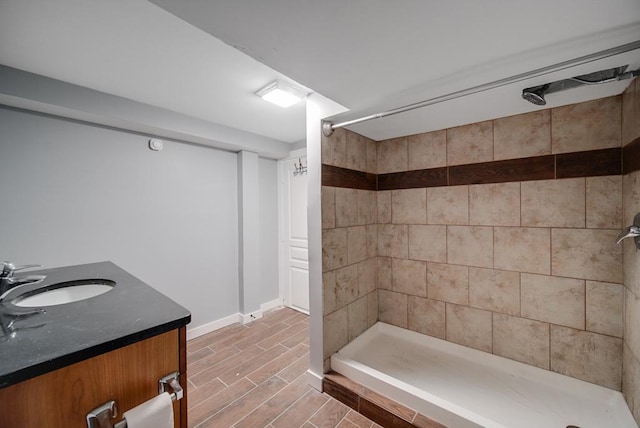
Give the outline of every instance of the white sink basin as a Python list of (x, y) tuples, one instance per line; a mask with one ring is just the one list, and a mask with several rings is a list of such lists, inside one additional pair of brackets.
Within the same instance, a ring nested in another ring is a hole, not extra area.
[(25, 297), (17, 297), (12, 303), (17, 306), (22, 307), (44, 307), (65, 304), (83, 300), (103, 294), (113, 289), (115, 282), (107, 280), (84, 280), (80, 281), (73, 281), (61, 286), (58, 284), (53, 288), (44, 290), (35, 294), (31, 294)]

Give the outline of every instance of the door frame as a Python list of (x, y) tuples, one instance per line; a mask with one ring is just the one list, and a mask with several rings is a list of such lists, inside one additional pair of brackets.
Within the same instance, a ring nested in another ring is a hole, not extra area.
[[(278, 193), (278, 212), (279, 246), (279, 293), (282, 306), (291, 307), (291, 296), (286, 286), (286, 279), (288, 263), (288, 249), (286, 244), (287, 240), (287, 234), (288, 226), (285, 222), (285, 212), (288, 208), (286, 204), (285, 196), (287, 193), (285, 177), (284, 164), (286, 162), (303, 157), (307, 158), (307, 152), (306, 148), (302, 148), (290, 152), (288, 157), (278, 160), (277, 165)], [(292, 308), (296, 310), (301, 310), (298, 308)]]

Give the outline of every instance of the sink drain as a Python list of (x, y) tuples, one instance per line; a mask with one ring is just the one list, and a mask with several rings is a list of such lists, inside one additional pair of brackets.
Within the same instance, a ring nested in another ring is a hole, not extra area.
[(579, 426), (571, 425), (567, 425), (566, 428), (580, 428)]

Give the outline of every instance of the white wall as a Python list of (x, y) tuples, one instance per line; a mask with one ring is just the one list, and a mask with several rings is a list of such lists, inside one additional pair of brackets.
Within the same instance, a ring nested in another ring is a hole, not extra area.
[(260, 247), (261, 259), (260, 263), (261, 293), (262, 303), (270, 302), (279, 298), (279, 258), (278, 207), (277, 161), (271, 159), (259, 158), (259, 197), (260, 221), (259, 225), (260, 235)]
[(19, 263), (39, 263), (51, 267), (107, 260), (111, 260), (190, 310), (193, 317), (191, 328), (237, 313), (239, 308), (238, 281), (238, 236), (237, 161), (236, 154), (200, 146), (165, 141), (164, 151), (155, 152), (148, 150), (148, 137), (0, 107), (0, 181), (4, 198), (0, 212), (0, 259)]

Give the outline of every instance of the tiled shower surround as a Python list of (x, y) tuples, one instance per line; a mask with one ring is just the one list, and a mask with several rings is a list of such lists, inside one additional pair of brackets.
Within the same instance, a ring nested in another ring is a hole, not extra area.
[(618, 390), (622, 389), (638, 421), (640, 414), (640, 256), (629, 239), (623, 248), (615, 244), (615, 237), (640, 208), (640, 98), (636, 80), (623, 95), (417, 135), (376, 142), (344, 129), (323, 140), (323, 177), (322, 200), (323, 232), (324, 357), (327, 358), (378, 320)]
[[(636, 420), (640, 425), (640, 250), (637, 250), (631, 240), (627, 239), (624, 245), (624, 257), (625, 313), (623, 359), (623, 375), (622, 390)], [(623, 95), (622, 100), (623, 119), (622, 124), (622, 136), (624, 148), (625, 174), (623, 178), (623, 222), (625, 227), (631, 224), (636, 213), (640, 212), (640, 79), (636, 79)]]

